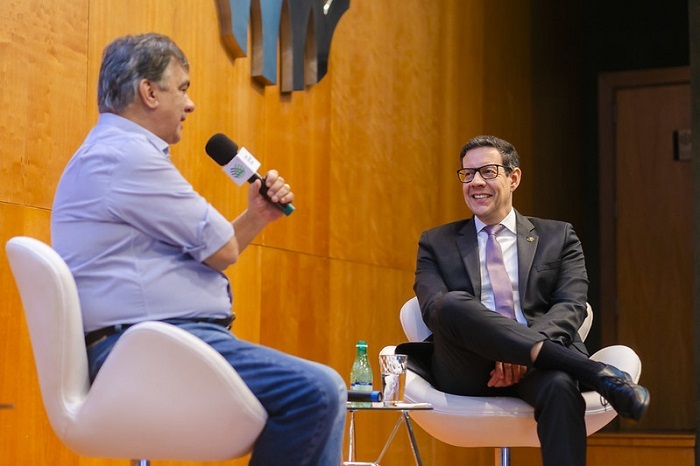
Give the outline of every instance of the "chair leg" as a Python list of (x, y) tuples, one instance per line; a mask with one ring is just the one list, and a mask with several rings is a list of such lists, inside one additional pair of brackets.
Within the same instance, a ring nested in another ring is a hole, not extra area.
[(510, 451), (509, 447), (500, 447), (495, 450), (495, 466), (510, 466)]
[(131, 466), (150, 466), (150, 461), (148, 460), (131, 460), (130, 465)]

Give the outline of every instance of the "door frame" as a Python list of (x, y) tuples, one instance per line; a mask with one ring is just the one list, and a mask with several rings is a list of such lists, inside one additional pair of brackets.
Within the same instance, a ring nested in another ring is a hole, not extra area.
[(616, 118), (615, 98), (618, 90), (657, 85), (690, 84), (690, 66), (668, 68), (600, 73), (598, 79), (598, 138), (599, 194), (600, 274), (600, 298), (601, 346), (607, 346), (616, 343), (618, 314), (616, 268), (616, 188), (615, 184), (616, 176), (615, 128)]

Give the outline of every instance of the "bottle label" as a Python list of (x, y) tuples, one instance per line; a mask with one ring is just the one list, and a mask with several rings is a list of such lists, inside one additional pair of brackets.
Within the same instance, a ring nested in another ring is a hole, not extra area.
[(356, 381), (351, 384), (350, 390), (363, 391), (372, 391), (373, 387), (372, 383), (368, 382), (364, 382)]

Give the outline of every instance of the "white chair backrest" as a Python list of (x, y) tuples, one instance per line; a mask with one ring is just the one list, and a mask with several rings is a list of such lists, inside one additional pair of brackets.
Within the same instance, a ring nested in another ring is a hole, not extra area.
[(400, 312), (400, 320), (405, 334), (409, 341), (423, 341), (432, 333), (422, 319), (422, 316), (417, 298), (414, 296), (403, 305)]
[[(414, 296), (403, 305), (400, 312), (400, 319), (405, 334), (409, 341), (423, 341), (432, 333), (422, 320), (422, 316), (417, 298)], [(584, 321), (579, 330), (579, 334), (582, 341), (585, 341), (591, 328), (593, 319), (593, 312), (591, 306), (587, 302), (587, 316)]]
[(71, 405), (81, 403), (89, 390), (89, 381), (87, 355), (84, 341), (82, 320), (78, 294), (72, 274), (63, 260), (51, 247), (35, 239), (27, 237), (13, 237), (6, 245), (7, 256), (20, 294), (28, 326), (44, 405), (51, 424), (57, 432), (61, 432), (66, 412), (71, 412)]

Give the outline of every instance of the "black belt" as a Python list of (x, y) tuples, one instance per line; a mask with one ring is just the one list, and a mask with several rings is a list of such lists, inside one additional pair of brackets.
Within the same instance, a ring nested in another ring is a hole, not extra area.
[[(129, 323), (125, 324), (121, 324), (105, 327), (85, 334), (85, 340), (86, 346), (89, 346), (104, 338), (125, 330), (138, 323)], [(222, 326), (230, 330), (234, 318), (233, 314), (225, 318), (198, 318), (188, 319), (184, 318), (180, 319), (166, 319), (161, 322), (163, 322), (175, 324), (191, 322), (202, 323), (210, 323)]]

